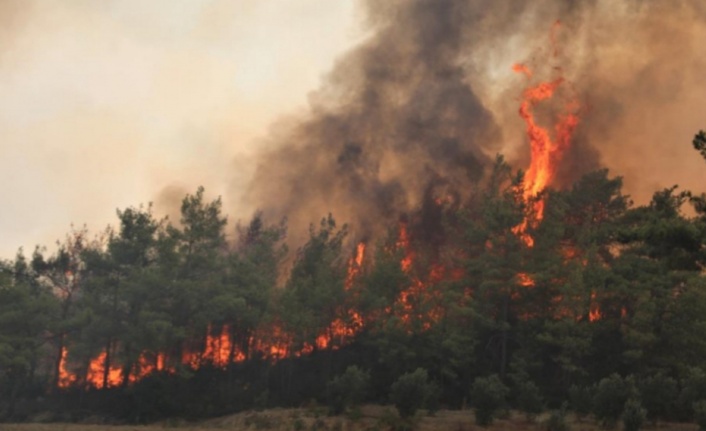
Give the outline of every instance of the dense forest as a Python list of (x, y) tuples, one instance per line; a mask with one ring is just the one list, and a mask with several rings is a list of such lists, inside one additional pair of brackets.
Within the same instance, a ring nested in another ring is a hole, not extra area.
[[(706, 412), (706, 246), (706, 196), (673, 187), (657, 191), (647, 205), (635, 206), (623, 191), (621, 179), (601, 170), (587, 174), (565, 190), (546, 190), (528, 201), (523, 195), (523, 176), (500, 157), (471, 189), (447, 195), (429, 195), (416, 213), (403, 215), (379, 238), (353, 238), (352, 229), (329, 215), (311, 225), (308, 241), (295, 250), (287, 249), (287, 220), (272, 222), (257, 213), (248, 223), (229, 225), (220, 200), (207, 201), (203, 188), (183, 198), (179, 222), (156, 218), (149, 205), (118, 210), (118, 225), (95, 237), (81, 229), (73, 231), (50, 253), (39, 247), (28, 257), (22, 251), (0, 268), (0, 417), (4, 420), (35, 420), (39, 414), (58, 420), (78, 420), (93, 413), (123, 421), (142, 422), (167, 417), (203, 418), (253, 408), (302, 405), (316, 401), (339, 413), (357, 402), (395, 403), (403, 416), (423, 406), (429, 409), (475, 407), (479, 413), (505, 405), (531, 414), (569, 402), (568, 407), (579, 414), (592, 413), (605, 424), (618, 419), (625, 406), (637, 405), (650, 419), (688, 421)], [(706, 159), (706, 135), (700, 131), (692, 144)]]

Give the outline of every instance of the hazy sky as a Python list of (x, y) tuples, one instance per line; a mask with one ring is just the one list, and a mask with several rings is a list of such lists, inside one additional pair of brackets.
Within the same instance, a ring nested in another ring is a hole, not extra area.
[[(154, 201), (158, 214), (173, 211), (174, 203), (203, 184), (209, 198), (223, 194), (230, 220), (246, 217), (253, 208), (245, 208), (237, 197), (247, 186), (258, 160), (254, 154), (267, 143), (278, 142), (276, 134), (291, 119), (306, 115), (310, 100), (326, 100), (327, 94), (313, 93), (320, 88), (346, 91), (347, 85), (321, 85), (329, 71), (344, 72), (351, 59), (344, 54), (363, 41), (377, 40), (366, 31), (363, 0), (0, 0), (0, 258), (11, 258), (21, 245), (30, 254), (36, 244), (51, 246), (68, 232), (71, 224), (97, 232), (116, 221), (115, 210)], [(625, 177), (626, 190), (640, 203), (646, 202), (653, 191), (676, 183), (699, 192), (706, 190), (706, 167), (689, 144), (695, 132), (706, 127), (706, 8), (701, 0), (658, 2), (604, 0), (582, 3), (565, 0), (541, 0), (525, 3), (525, 13), (517, 13), (513, 1), (478, 0), (478, 27), (467, 32), (476, 42), (465, 66), (475, 94), (493, 114), (503, 134), (501, 151), (520, 162), (527, 145), (517, 109), (524, 80), (510, 71), (512, 63), (535, 51), (534, 43), (547, 44), (550, 26), (558, 18), (568, 18), (564, 53), (585, 109), (579, 134), (596, 151), (598, 163)], [(404, 5), (407, 0), (368, 2), (383, 15), (390, 4)], [(350, 73), (375, 73), (375, 67)]]
[(21, 245), (29, 253), (36, 244), (51, 245), (69, 231), (70, 223), (97, 231), (116, 220), (114, 210), (153, 200), (166, 186), (192, 192), (200, 183), (215, 197), (239, 178), (232, 160), (246, 157), (266, 133), (269, 125), (280, 116), (305, 106), (308, 93), (315, 88), (336, 57), (361, 36), (357, 9), (352, 0), (245, 0), (179, 1), (175, 0), (51, 1), (4, 0), (0, 5), (0, 246), (0, 257), (10, 258)]

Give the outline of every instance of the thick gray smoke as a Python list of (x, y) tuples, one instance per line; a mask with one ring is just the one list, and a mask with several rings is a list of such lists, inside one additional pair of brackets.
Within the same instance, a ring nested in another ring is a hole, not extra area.
[[(508, 72), (513, 62), (527, 62), (548, 80), (560, 69), (572, 91), (583, 104), (581, 123), (572, 147), (564, 159), (556, 186), (566, 185), (583, 173), (605, 164), (634, 184), (642, 171), (624, 160), (629, 157), (649, 166), (653, 157), (671, 148), (661, 140), (631, 139), (638, 129), (674, 130), (674, 121), (697, 108), (706, 115), (706, 102), (685, 97), (691, 91), (704, 90), (704, 45), (704, 7), (699, 0), (664, 3), (638, 0), (577, 2), (565, 0), (522, 2), (507, 0), (387, 0), (366, 2), (371, 37), (339, 60), (319, 91), (312, 95), (310, 111), (302, 119), (273, 131), (269, 148), (262, 154), (247, 196), (249, 205), (262, 209), (269, 218), (289, 217), (292, 240), (297, 243), (309, 224), (331, 211), (338, 220), (350, 223), (359, 239), (371, 235), (406, 213), (419, 209), (424, 199), (437, 193), (458, 193), (480, 177), (495, 153), (504, 152), (524, 168), (527, 161), (522, 123), (516, 115), (524, 80)], [(668, 116), (673, 124), (651, 125), (664, 103), (680, 102)], [(550, 52), (549, 31), (555, 20), (563, 21), (555, 53)], [(688, 149), (688, 141), (672, 143)], [(641, 187), (632, 190), (641, 198)], [(672, 175), (676, 167), (666, 166)]]
[(288, 216), (294, 237), (309, 223), (331, 211), (339, 220), (351, 223), (358, 235), (364, 236), (384, 227), (402, 213), (418, 208), (425, 191), (432, 183), (458, 189), (481, 177), (488, 153), (496, 150), (500, 136), (492, 115), (476, 95), (462, 64), (467, 47), (467, 30), (479, 19), (472, 4), (458, 0), (405, 2), (370, 2), (369, 9), (373, 36), (361, 46), (341, 59), (320, 91), (312, 97), (312, 111), (308, 119), (292, 127), (261, 160), (250, 190), (250, 198), (270, 216)]

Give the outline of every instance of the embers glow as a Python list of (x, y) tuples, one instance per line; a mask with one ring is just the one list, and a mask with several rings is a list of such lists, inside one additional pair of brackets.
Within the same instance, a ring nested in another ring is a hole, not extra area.
[[(443, 310), (440, 304), (439, 292), (428, 287), (447, 278), (446, 269), (443, 265), (436, 263), (431, 264), (428, 273), (420, 277), (414, 273), (416, 254), (411, 245), (407, 224), (402, 222), (399, 226), (399, 232), (396, 247), (404, 253), (400, 263), (401, 270), (411, 278), (411, 284), (407, 288), (400, 292), (396, 302), (395, 313), (409, 331), (415, 321), (422, 330), (428, 330), (443, 317)], [(458, 270), (451, 275), (458, 275)]]
[(123, 373), (121, 368), (111, 364), (106, 371), (107, 354), (105, 350), (104, 350), (90, 362), (86, 379), (88, 384), (98, 389), (106, 387), (112, 387), (119, 386), (123, 380)]
[[(361, 314), (353, 308), (343, 311), (347, 318), (345, 322), (341, 317), (336, 319), (330, 324), (328, 332), (317, 336), (316, 345), (317, 349), (325, 349), (330, 347), (334, 349), (351, 339), (360, 331), (364, 323)], [(348, 262), (348, 269), (344, 287), (346, 291), (351, 291), (355, 280), (361, 272), (365, 256), (365, 251), (366, 247), (365, 243), (361, 242), (356, 246), (355, 255), (350, 258)]]
[(59, 368), (59, 377), (57, 381), (58, 388), (67, 388), (71, 386), (76, 382), (77, 378), (74, 374), (68, 371), (66, 367), (68, 350), (67, 352), (66, 347), (62, 347)]
[(596, 301), (596, 296), (595, 292), (591, 292), (591, 300), (589, 310), (589, 320), (590, 322), (594, 322), (600, 320), (602, 317), (601, 311), (599, 306)]

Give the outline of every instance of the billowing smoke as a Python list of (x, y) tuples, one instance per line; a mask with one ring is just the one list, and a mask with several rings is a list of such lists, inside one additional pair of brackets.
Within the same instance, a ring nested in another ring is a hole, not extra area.
[(580, 138), (595, 148), (600, 155), (600, 162), (615, 174), (624, 176), (627, 191), (639, 202), (645, 202), (657, 189), (675, 184), (697, 191), (702, 191), (706, 172), (702, 161), (691, 147), (691, 141), (697, 130), (706, 128), (706, 43), (706, 3), (700, 0), (667, 2), (645, 1), (627, 2), (601, 2), (581, 14), (577, 26), (577, 51), (574, 57), (577, 89), (583, 94), (587, 108)]
[(261, 159), (248, 196), (269, 215), (289, 217), (295, 239), (299, 229), (330, 211), (340, 220), (351, 223), (358, 235), (365, 236), (387, 225), (402, 213), (418, 208), (427, 189), (434, 185), (458, 189), (481, 177), (490, 152), (498, 150), (500, 134), (492, 115), (476, 94), (463, 66), (463, 56), (467, 54), (468, 30), (480, 19), (473, 3), (460, 0), (389, 2), (370, 2), (368, 6), (372, 36), (358, 48), (346, 55), (338, 62), (323, 88), (311, 97), (311, 112), (308, 118), (292, 127)]
[[(525, 80), (510, 71), (513, 62), (528, 62), (538, 73), (537, 79), (549, 79), (559, 73), (567, 79), (566, 90), (581, 103), (581, 121), (572, 147), (563, 160), (556, 186), (565, 186), (587, 171), (604, 166), (625, 177), (629, 192), (642, 201), (656, 188), (680, 181), (680, 170), (703, 182), (704, 170), (696, 156), (688, 158), (690, 135), (706, 125), (706, 82), (703, 78), (706, 59), (706, 8), (700, 0), (669, 2), (638, 0), (576, 2), (565, 0), (522, 2), (509, 0), (403, 0), (366, 2), (369, 38), (339, 60), (319, 90), (311, 96), (310, 111), (294, 122), (278, 125), (260, 158), (247, 195), (248, 205), (262, 209), (269, 218), (288, 216), (295, 243), (308, 225), (330, 211), (341, 221), (350, 223), (358, 237), (366, 237), (403, 214), (420, 208), (424, 199), (439, 193), (457, 193), (481, 178), (494, 153), (505, 153), (520, 167), (526, 167), (527, 153), (517, 106)], [(550, 28), (557, 19), (563, 22), (554, 44), (550, 43)], [(694, 180), (682, 184), (699, 188)], [(695, 164), (675, 165), (691, 159)]]

